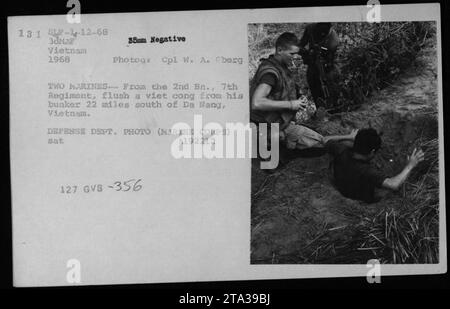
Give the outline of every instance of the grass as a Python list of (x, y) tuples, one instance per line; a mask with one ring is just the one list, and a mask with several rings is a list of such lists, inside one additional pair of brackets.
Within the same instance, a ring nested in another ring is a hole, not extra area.
[(362, 222), (358, 234), (363, 235), (360, 239), (362, 242), (358, 250), (368, 250), (372, 251), (373, 255), (383, 263), (439, 263), (439, 239), (438, 235), (439, 219), (439, 203), (429, 203), (427, 199), (418, 199), (415, 201), (406, 199), (405, 206), (401, 211), (392, 209), (384, 210), (372, 219), (368, 220)]
[[(294, 249), (288, 254), (274, 253), (272, 257), (254, 261), (263, 263), (340, 264), (364, 264), (369, 260), (374, 258), (385, 264), (426, 264), (439, 262), (439, 144), (437, 138), (426, 140), (421, 135), (415, 143), (420, 144), (425, 154), (425, 159), (410, 176), (409, 180), (395, 197), (384, 200), (375, 206), (381, 208), (377, 212), (367, 211), (363, 208), (367, 205), (338, 207), (342, 216), (351, 219), (351, 223), (332, 226), (324, 222), (312, 230), (305, 245), (300, 248)], [(280, 207), (285, 208), (289, 206), (282, 203), (271, 207), (260, 213), (256, 216), (252, 215), (253, 233), (257, 230), (262, 223), (276, 213), (280, 213)], [(280, 175), (278, 173), (267, 176), (266, 180), (253, 192), (252, 205), (267, 192), (271, 190), (273, 183)]]
[(439, 178), (438, 155), (439, 146), (438, 139), (432, 139), (421, 143), (421, 147), (425, 153), (425, 158), (415, 175), (411, 175), (414, 181), (404, 185), (404, 194), (403, 205), (398, 209), (388, 209), (381, 212), (369, 222), (364, 222), (359, 232), (366, 237), (361, 246), (362, 248), (377, 247), (374, 252), (384, 263), (439, 263)]
[[(421, 163), (423, 175), (420, 171), (410, 177), (415, 180), (404, 185), (403, 198), (394, 200), (401, 205), (388, 206), (373, 216), (360, 218), (360, 223), (356, 225), (347, 238), (339, 244), (342, 248), (334, 252), (331, 256), (327, 255), (325, 248), (337, 246), (325, 239), (316, 249), (321, 251), (322, 257), (316, 254), (315, 261), (334, 263), (341, 261), (359, 260), (359, 264), (376, 257), (382, 263), (394, 264), (423, 263), (439, 263), (439, 196), (438, 139), (433, 139), (422, 143), (422, 148), (425, 153), (426, 160)], [(320, 236), (326, 236), (326, 230)]]

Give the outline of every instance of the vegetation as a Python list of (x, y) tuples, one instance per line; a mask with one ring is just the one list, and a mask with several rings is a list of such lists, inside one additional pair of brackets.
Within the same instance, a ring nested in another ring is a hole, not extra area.
[[(432, 22), (394, 22), (372, 23), (335, 23), (333, 26), (339, 36), (341, 43), (337, 53), (337, 65), (341, 74), (339, 85), (341, 93), (338, 106), (342, 106), (341, 110), (346, 110), (354, 106), (358, 106), (365, 102), (367, 98), (377, 91), (389, 85), (402, 73), (413, 64), (420, 50), (430, 44), (434, 44), (435, 40), (428, 40), (436, 36), (436, 24)], [(254, 75), (261, 59), (266, 57), (274, 52), (274, 42), (279, 35), (286, 31), (295, 33), (300, 38), (307, 24), (286, 24), (250, 24), (248, 33), (249, 49), (249, 74), (250, 78)], [(306, 67), (302, 64), (296, 74), (296, 80), (305, 94), (309, 93), (306, 81)]]
[(435, 40), (426, 40), (435, 37), (435, 22), (385, 22), (380, 24), (360, 23), (339, 23), (334, 26), (339, 35), (342, 43), (340, 50), (338, 62), (341, 67), (341, 77), (340, 84), (342, 104), (349, 106), (362, 104), (368, 96), (392, 83), (402, 73), (413, 64), (420, 50)]

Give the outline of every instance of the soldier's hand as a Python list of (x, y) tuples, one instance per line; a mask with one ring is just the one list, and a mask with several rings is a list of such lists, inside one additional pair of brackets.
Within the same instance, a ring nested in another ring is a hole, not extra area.
[(307, 100), (306, 100), (302, 98), (297, 100), (292, 100), (291, 102), (292, 110), (298, 111), (299, 110), (305, 110), (307, 106)]
[(418, 150), (415, 148), (412, 153), (411, 156), (408, 156), (408, 163), (413, 169), (419, 163), (424, 160), (424, 154), (422, 150), (420, 149)]
[(357, 129), (353, 129), (349, 135), (350, 139), (353, 140), (354, 140), (359, 130)]

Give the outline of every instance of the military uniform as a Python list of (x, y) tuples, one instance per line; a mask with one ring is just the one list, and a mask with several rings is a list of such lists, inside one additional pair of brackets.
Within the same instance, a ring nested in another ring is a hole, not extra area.
[[(271, 123), (278, 123), (285, 146), (289, 149), (304, 149), (314, 147), (321, 147), (323, 137), (316, 132), (306, 127), (298, 125), (294, 123), (296, 111), (287, 110), (271, 111), (263, 111), (250, 109), (250, 118), (253, 123), (268, 123), (269, 129)], [(277, 60), (272, 55), (267, 58), (262, 60), (260, 65), (250, 85), (250, 97), (251, 101), (256, 88), (263, 82), (271, 86), (271, 90), (267, 98), (276, 101), (283, 101), (296, 100), (299, 95), (299, 90), (289, 69)]]

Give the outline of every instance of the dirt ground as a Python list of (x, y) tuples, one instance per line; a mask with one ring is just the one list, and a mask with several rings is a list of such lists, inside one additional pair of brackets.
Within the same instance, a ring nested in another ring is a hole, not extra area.
[[(310, 158), (297, 158), (273, 172), (258, 170), (259, 163), (254, 162), (252, 169), (251, 250), (251, 262), (264, 264), (277, 263), (320, 263), (324, 264), (345, 263), (366, 263), (374, 254), (369, 250), (360, 250), (359, 237), (355, 237), (363, 220), (370, 220), (379, 213), (391, 209), (403, 210), (405, 197), (411, 192), (404, 188), (396, 192), (382, 192), (385, 196), (379, 203), (368, 204), (343, 197), (332, 185), (329, 175), (329, 156), (325, 155), (320, 157)], [(382, 132), (383, 145), (373, 163), (389, 176), (393, 176), (403, 168), (406, 161), (406, 156), (412, 149), (438, 137), (436, 55), (434, 49), (425, 49), (421, 53), (416, 63), (393, 84), (374, 95), (357, 111), (331, 115), (327, 121), (307, 124), (324, 135), (340, 133), (348, 133), (355, 128), (372, 127)], [(407, 181), (414, 184), (429, 167), (419, 165)]]

